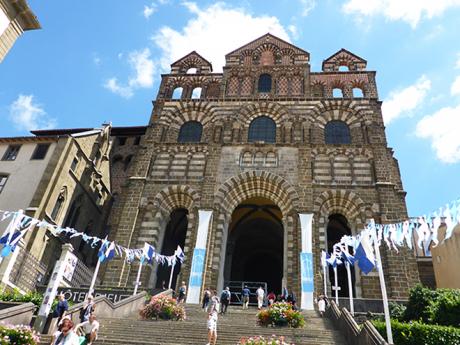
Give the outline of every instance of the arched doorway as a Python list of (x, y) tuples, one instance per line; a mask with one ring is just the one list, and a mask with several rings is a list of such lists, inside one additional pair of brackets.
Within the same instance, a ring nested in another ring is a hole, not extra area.
[(226, 284), (230, 282), (267, 282), (267, 291), (281, 292), (281, 286), (283, 275), (283, 248), (284, 237), (281, 211), (272, 201), (265, 198), (256, 197), (248, 199), (237, 206), (233, 212), (228, 231), (224, 277)]
[[(171, 211), (170, 218), (165, 230), (160, 254), (168, 256), (173, 255), (178, 245), (184, 248), (185, 241), (188, 224), (188, 210), (181, 208)], [(166, 265), (158, 265), (157, 272), (156, 287), (161, 288), (164, 281), (166, 288), (168, 285), (172, 268), (165, 264)], [(177, 260), (174, 270), (171, 288), (176, 287), (177, 277), (181, 268), (181, 264)]]
[[(333, 246), (341, 240), (342, 236), (347, 235), (351, 235), (351, 229), (349, 225), (348, 220), (343, 215), (339, 214), (333, 214), (328, 217), (327, 232), (327, 250), (330, 254), (333, 250)], [(337, 266), (338, 285), (341, 289), (339, 291), (339, 297), (348, 297), (349, 295), (347, 272), (344, 264)], [(335, 285), (333, 268), (329, 265), (329, 279), (331, 287)], [(353, 296), (357, 297), (356, 296), (355, 290), (355, 279), (354, 268), (355, 267), (351, 266), (351, 272), (353, 292)], [(331, 296), (335, 296), (335, 292), (333, 289), (331, 292)], [(350, 253), (352, 253), (352, 249), (350, 247)]]

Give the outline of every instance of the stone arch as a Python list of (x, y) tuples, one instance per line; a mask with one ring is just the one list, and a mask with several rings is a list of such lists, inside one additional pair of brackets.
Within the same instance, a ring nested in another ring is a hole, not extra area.
[(223, 183), (217, 192), (214, 202), (216, 209), (220, 209), (222, 213), (227, 214), (232, 212), (238, 204), (247, 199), (258, 196), (272, 200), (280, 209), (284, 218), (298, 208), (299, 201), (299, 197), (296, 191), (286, 180), (279, 176), (266, 171), (249, 171), (233, 177)]
[(324, 216), (326, 217), (333, 213), (339, 213), (345, 216), (350, 222), (355, 221), (356, 225), (363, 225), (365, 222), (366, 215), (364, 202), (356, 193), (346, 190), (328, 190), (319, 195), (314, 202), (314, 211), (319, 217)]
[(288, 119), (289, 114), (285, 107), (284, 107), (279, 104), (271, 102), (259, 102), (244, 106), (237, 111), (238, 117), (243, 124), (247, 126), (256, 118), (264, 115), (269, 117), (275, 121), (277, 127), (280, 127), (282, 123)]
[(169, 186), (158, 192), (153, 201), (153, 206), (159, 209), (162, 213), (167, 214), (171, 213), (174, 209), (179, 208), (184, 208), (190, 211), (195, 207), (199, 200), (199, 193), (190, 187), (186, 185), (172, 185), (174, 186)]
[(338, 100), (324, 101), (316, 105), (314, 109), (312, 109), (313, 123), (318, 124), (322, 129), (329, 121), (336, 120), (343, 121), (350, 127), (360, 126), (360, 123), (362, 119), (361, 114), (361, 110), (355, 108), (355, 104), (349, 101), (347, 101), (340, 99), (336, 99)]
[(200, 123), (205, 127), (210, 122), (214, 121), (214, 116), (211, 105), (207, 102), (196, 100), (193, 101), (181, 101), (179, 105), (168, 111), (165, 108), (165, 114), (159, 119), (159, 123), (172, 128), (179, 130), (182, 125), (186, 122), (192, 121), (196, 121)]

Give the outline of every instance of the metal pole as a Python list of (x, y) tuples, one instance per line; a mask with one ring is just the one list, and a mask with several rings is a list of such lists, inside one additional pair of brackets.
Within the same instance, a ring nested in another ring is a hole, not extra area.
[(133, 293), (133, 295), (136, 295), (137, 293), (138, 287), (140, 284), (140, 279), (142, 268), (142, 262), (139, 263), (139, 267), (138, 269), (136, 281)]
[(172, 266), (170, 276), (169, 282), (168, 289), (171, 289), (172, 282), (174, 269), (175, 267), (175, 262)]
[(334, 289), (335, 291), (335, 296), (336, 304), (339, 305), (338, 294), (339, 287), (338, 286), (337, 268), (337, 266), (336, 265), (333, 269), (334, 269), (334, 273), (335, 285)]
[(327, 297), (327, 266), (323, 266), (323, 273), (324, 289), (324, 296)]
[(88, 295), (92, 295), (94, 292), (94, 288), (96, 281), (98, 273), (100, 267), (100, 263), (101, 263), (99, 259), (98, 258), (97, 263), (93, 275), (90, 287), (88, 293)]
[(347, 260), (346, 265), (346, 267), (348, 279), (349, 299), (350, 307), (350, 311), (353, 316), (354, 316), (354, 310), (353, 293), (352, 286), (351, 273), (350, 264)]
[[(375, 253), (376, 255), (377, 267), (379, 275), (381, 290), (383, 302), (385, 319), (387, 334), (387, 339), (389, 344), (394, 344), (392, 334), (391, 323), (389, 311), (388, 301), (385, 283), (381, 258), (378, 242), (376, 237), (374, 236), (375, 232), (373, 230), (373, 237)], [(374, 220), (371, 220), (372, 227), (375, 230), (375, 224)]]

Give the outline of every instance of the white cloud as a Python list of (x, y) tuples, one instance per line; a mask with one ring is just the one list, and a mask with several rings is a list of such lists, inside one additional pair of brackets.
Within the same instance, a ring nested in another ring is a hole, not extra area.
[(20, 94), (16, 100), (9, 106), (9, 113), (10, 119), (18, 130), (47, 129), (56, 127), (56, 120), (48, 115), (41, 104), (34, 103), (34, 95), (24, 95)]
[(460, 95), (460, 76), (457, 76), (451, 87), (451, 94), (454, 95)]
[(446, 107), (441, 109), (432, 115), (426, 116), (417, 124), (416, 131), (416, 135), (421, 138), (430, 139), (432, 148), (434, 149), (439, 160), (446, 163), (453, 163), (460, 162), (460, 136), (458, 133), (458, 128), (460, 128), (460, 106), (459, 104), (456, 108)]
[(431, 89), (431, 81), (426, 76), (422, 75), (414, 84), (401, 90), (392, 91), (387, 99), (383, 102), (382, 111), (385, 124), (387, 124), (399, 117), (407, 115), (421, 104), (424, 100), (428, 91)]
[(316, 1), (314, 0), (300, 0), (300, 4), (302, 9), (301, 14), (301, 16), (308, 16), (309, 13), (314, 9), (316, 5)]
[(298, 32), (297, 26), (293, 25), (289, 25), (288, 28), (289, 32), (291, 33), (293, 38), (296, 40), (300, 37), (299, 30)]
[(153, 2), (150, 6), (146, 5), (144, 7), (143, 14), (146, 19), (149, 19), (151, 15), (157, 11), (157, 5), (154, 3)]
[(134, 72), (132, 77), (129, 78), (127, 85), (120, 84), (117, 79), (118, 78), (113, 77), (107, 80), (104, 85), (108, 90), (125, 98), (129, 98), (133, 96), (135, 90), (141, 88), (149, 88), (153, 86), (153, 78), (155, 71), (155, 64), (150, 57), (151, 54), (149, 49), (145, 48), (144, 50), (131, 52), (128, 56), (128, 62)]
[(460, 6), (460, 0), (438, 0), (434, 1), (430, 0), (348, 0), (342, 7), (343, 11), (348, 14), (355, 14), (359, 17), (368, 17), (383, 14), (388, 20), (401, 20), (407, 22), (414, 28), (416, 27), (421, 20), (425, 18), (430, 19), (441, 14), (449, 8), (453, 7)]
[(165, 71), (169, 71), (170, 64), (194, 50), (212, 63), (214, 71), (221, 71), (225, 61), (224, 56), (242, 45), (242, 43), (248, 42), (268, 32), (290, 42), (287, 30), (282, 26), (277, 18), (272, 16), (254, 16), (239, 8), (231, 8), (223, 3), (216, 3), (204, 9), (200, 9), (195, 2), (184, 2), (183, 5), (194, 15), (180, 32), (166, 26), (162, 27), (152, 38), (155, 44), (162, 50), (161, 65)]

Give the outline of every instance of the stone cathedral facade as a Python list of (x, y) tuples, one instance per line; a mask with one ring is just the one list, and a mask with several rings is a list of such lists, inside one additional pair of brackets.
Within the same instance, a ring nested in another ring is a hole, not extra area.
[[(314, 292), (322, 293), (323, 279), (320, 258), (321, 249), (329, 249), (345, 234), (358, 233), (370, 217), (379, 223), (396, 222), (406, 217), (405, 195), (397, 162), (387, 144), (374, 72), (366, 70), (367, 61), (343, 49), (324, 60), (320, 72), (311, 72), (309, 53), (269, 33), (227, 54), (223, 73), (213, 73), (211, 63), (194, 51), (171, 65), (171, 73), (163, 75), (159, 92), (154, 104), (149, 125), (131, 165), (110, 217), (111, 239), (124, 246), (141, 248), (148, 241), (160, 254), (171, 255), (178, 244), (185, 249), (186, 261), (173, 272), (173, 288), (182, 281), (191, 282), (192, 260), (200, 241), (203, 255), (200, 287), (220, 288), (233, 282), (266, 282), (269, 289), (279, 293), (284, 284), (299, 295), (301, 287), (301, 236), (299, 214), (311, 214)], [(403, 248), (398, 254), (382, 247), (388, 295), (392, 298), (407, 298), (408, 289), (419, 281), (416, 263), (412, 253)], [(137, 263), (130, 264), (117, 258), (106, 265), (102, 285), (132, 287), (138, 268)], [(357, 267), (353, 272), (354, 296), (366, 298), (380, 298), (380, 291), (377, 272), (363, 276)], [(153, 265), (142, 270), (142, 287), (158, 287), (169, 280), (169, 270)], [(204, 237), (199, 232), (201, 211), (212, 215)], [(344, 269), (338, 273), (342, 296), (348, 296)]]

